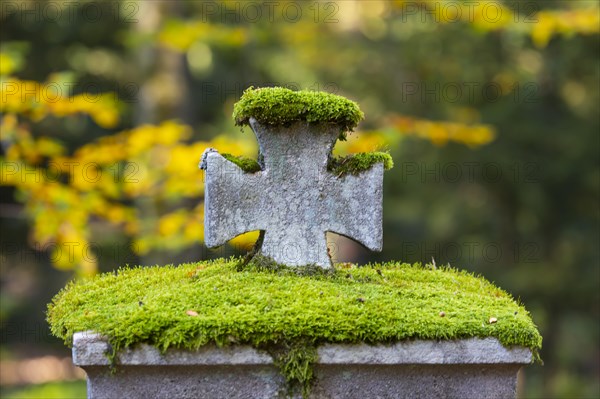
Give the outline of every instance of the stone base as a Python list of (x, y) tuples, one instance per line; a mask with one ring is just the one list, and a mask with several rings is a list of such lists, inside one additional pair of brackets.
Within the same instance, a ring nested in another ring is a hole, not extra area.
[[(531, 362), (532, 357), (529, 349), (518, 347), (506, 349), (495, 338), (451, 341), (409, 341), (388, 346), (350, 345), (324, 345), (318, 349), (319, 361), (315, 368), (316, 382), (311, 392), (312, 398), (514, 398), (516, 394), (517, 372), (522, 366)], [(225, 348), (205, 347), (197, 351), (170, 350), (163, 355), (154, 347), (145, 344), (119, 353), (117, 372), (110, 374), (106, 355), (109, 346), (102, 337), (92, 333), (77, 333), (74, 337), (73, 358), (75, 363), (86, 371), (88, 378), (88, 398), (100, 399), (129, 398), (244, 398), (270, 398), (285, 397), (285, 382), (269, 355), (247, 346)]]

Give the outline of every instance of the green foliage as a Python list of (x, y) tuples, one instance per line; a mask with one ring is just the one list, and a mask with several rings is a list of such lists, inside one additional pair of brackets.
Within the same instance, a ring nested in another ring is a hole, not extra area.
[(224, 158), (240, 167), (244, 172), (249, 173), (253, 173), (257, 172), (261, 170), (259, 163), (255, 160), (245, 157), (241, 156), (237, 156), (226, 153), (221, 154)]
[(345, 140), (347, 131), (352, 131), (365, 116), (356, 103), (346, 98), (328, 93), (305, 90), (297, 91), (279, 87), (269, 88), (256, 88), (250, 87), (244, 93), (240, 99), (234, 106), (233, 117), (237, 126), (247, 125), (251, 117), (262, 123), (271, 125), (288, 124), (298, 121), (319, 122), (325, 122), (339, 125), (341, 129), (339, 139)]
[(0, 396), (4, 399), (63, 399), (67, 398), (72, 399), (86, 399), (86, 382), (82, 380), (81, 381), (59, 382), (55, 382), (28, 386), (14, 390), (10, 390), (2, 391)]
[(348, 174), (356, 175), (371, 168), (375, 164), (383, 162), (384, 170), (389, 170), (393, 168), (393, 160), (390, 154), (383, 152), (372, 152), (370, 153), (359, 153), (341, 157), (332, 158), (329, 163), (328, 167), (335, 175), (342, 176)]
[[(535, 354), (541, 347), (541, 338), (526, 309), (514, 301), (511, 296), (484, 279), (465, 272), (449, 268), (432, 268), (393, 262), (360, 267), (350, 264), (336, 264), (335, 273), (298, 276), (291, 269), (274, 271), (245, 269), (238, 271), (239, 258), (230, 258), (175, 266), (122, 268), (117, 271), (69, 283), (51, 302), (47, 315), (52, 333), (70, 346), (74, 332), (92, 330), (107, 336), (116, 351), (144, 341), (164, 350), (171, 347), (194, 349), (210, 343), (219, 345), (248, 344), (258, 347), (270, 344), (303, 342), (312, 345), (323, 343), (382, 343), (413, 339), (453, 339), (473, 337), (496, 337), (505, 346), (519, 345), (530, 348)], [(490, 317), (496, 317), (497, 323), (489, 324)]]

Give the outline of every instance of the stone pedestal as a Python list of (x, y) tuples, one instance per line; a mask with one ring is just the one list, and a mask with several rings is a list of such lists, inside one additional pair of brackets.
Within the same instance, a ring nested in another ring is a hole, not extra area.
[[(495, 338), (448, 341), (410, 341), (389, 345), (322, 345), (318, 350), (319, 361), (315, 366), (316, 381), (311, 393), (312, 398), (487, 398), (514, 398), (516, 394), (517, 374), (521, 366), (531, 363), (532, 355), (527, 348), (518, 347), (506, 349)], [(285, 397), (285, 381), (276, 368), (270, 355), (247, 346), (237, 346), (226, 348), (204, 347), (197, 351), (169, 350), (163, 355), (154, 347), (145, 344), (123, 351), (118, 355), (118, 366), (115, 374), (110, 373), (108, 360), (105, 354), (109, 351), (109, 345), (101, 336), (91, 333), (78, 333), (74, 335), (73, 362), (86, 371), (88, 378), (88, 398), (98, 399), (131, 398), (205, 398), (270, 398)]]

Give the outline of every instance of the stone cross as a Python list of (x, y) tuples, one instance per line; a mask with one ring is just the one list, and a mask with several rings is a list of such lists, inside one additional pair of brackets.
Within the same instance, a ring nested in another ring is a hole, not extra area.
[(382, 202), (383, 164), (379, 162), (357, 176), (351, 175), (337, 176), (327, 170), (328, 161), (339, 132), (339, 126), (325, 123), (311, 124), (302, 121), (288, 125), (264, 125), (250, 117), (250, 125), (258, 140), (260, 149), (259, 163), (262, 169), (255, 173), (244, 173), (238, 166), (224, 158), (215, 149), (207, 149), (203, 154), (200, 167), (205, 170), (205, 242), (208, 247), (216, 247), (241, 234), (259, 229), (265, 233), (257, 253), (270, 258), (278, 263), (293, 266), (315, 264), (324, 268), (332, 267), (326, 240), (326, 232), (334, 232), (359, 242), (371, 250), (380, 251), (382, 246)]

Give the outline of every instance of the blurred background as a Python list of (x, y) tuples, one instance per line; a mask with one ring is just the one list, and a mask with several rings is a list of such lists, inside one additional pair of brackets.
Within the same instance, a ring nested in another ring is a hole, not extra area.
[(0, 255), (0, 396), (5, 397), (76, 398), (85, 396), (84, 374), (72, 366), (69, 349), (50, 335), (44, 316), (48, 302), (68, 281), (127, 265), (175, 264), (243, 253), (257, 236), (252, 232), (215, 251), (203, 247), (203, 176), (196, 166), (205, 147), (254, 158), (258, 147), (251, 131), (233, 126), (232, 106), (248, 86), (272, 86), (325, 91), (346, 96), (358, 102), (367, 116), (355, 133), (335, 147), (338, 154), (382, 150), (392, 153), (396, 167), (386, 174), (384, 197), (384, 250), (373, 254), (331, 233), (329, 240), (335, 260), (361, 262), (394, 260), (443, 263), (478, 273), (504, 288), (528, 307), (544, 338), (541, 364), (524, 368), (518, 394), (525, 398), (599, 398), (600, 228), (599, 40), (600, 14), (597, 1), (210, 1), (17, 1), (0, 3), (0, 117), (1, 139), (0, 203), (1, 242)]

